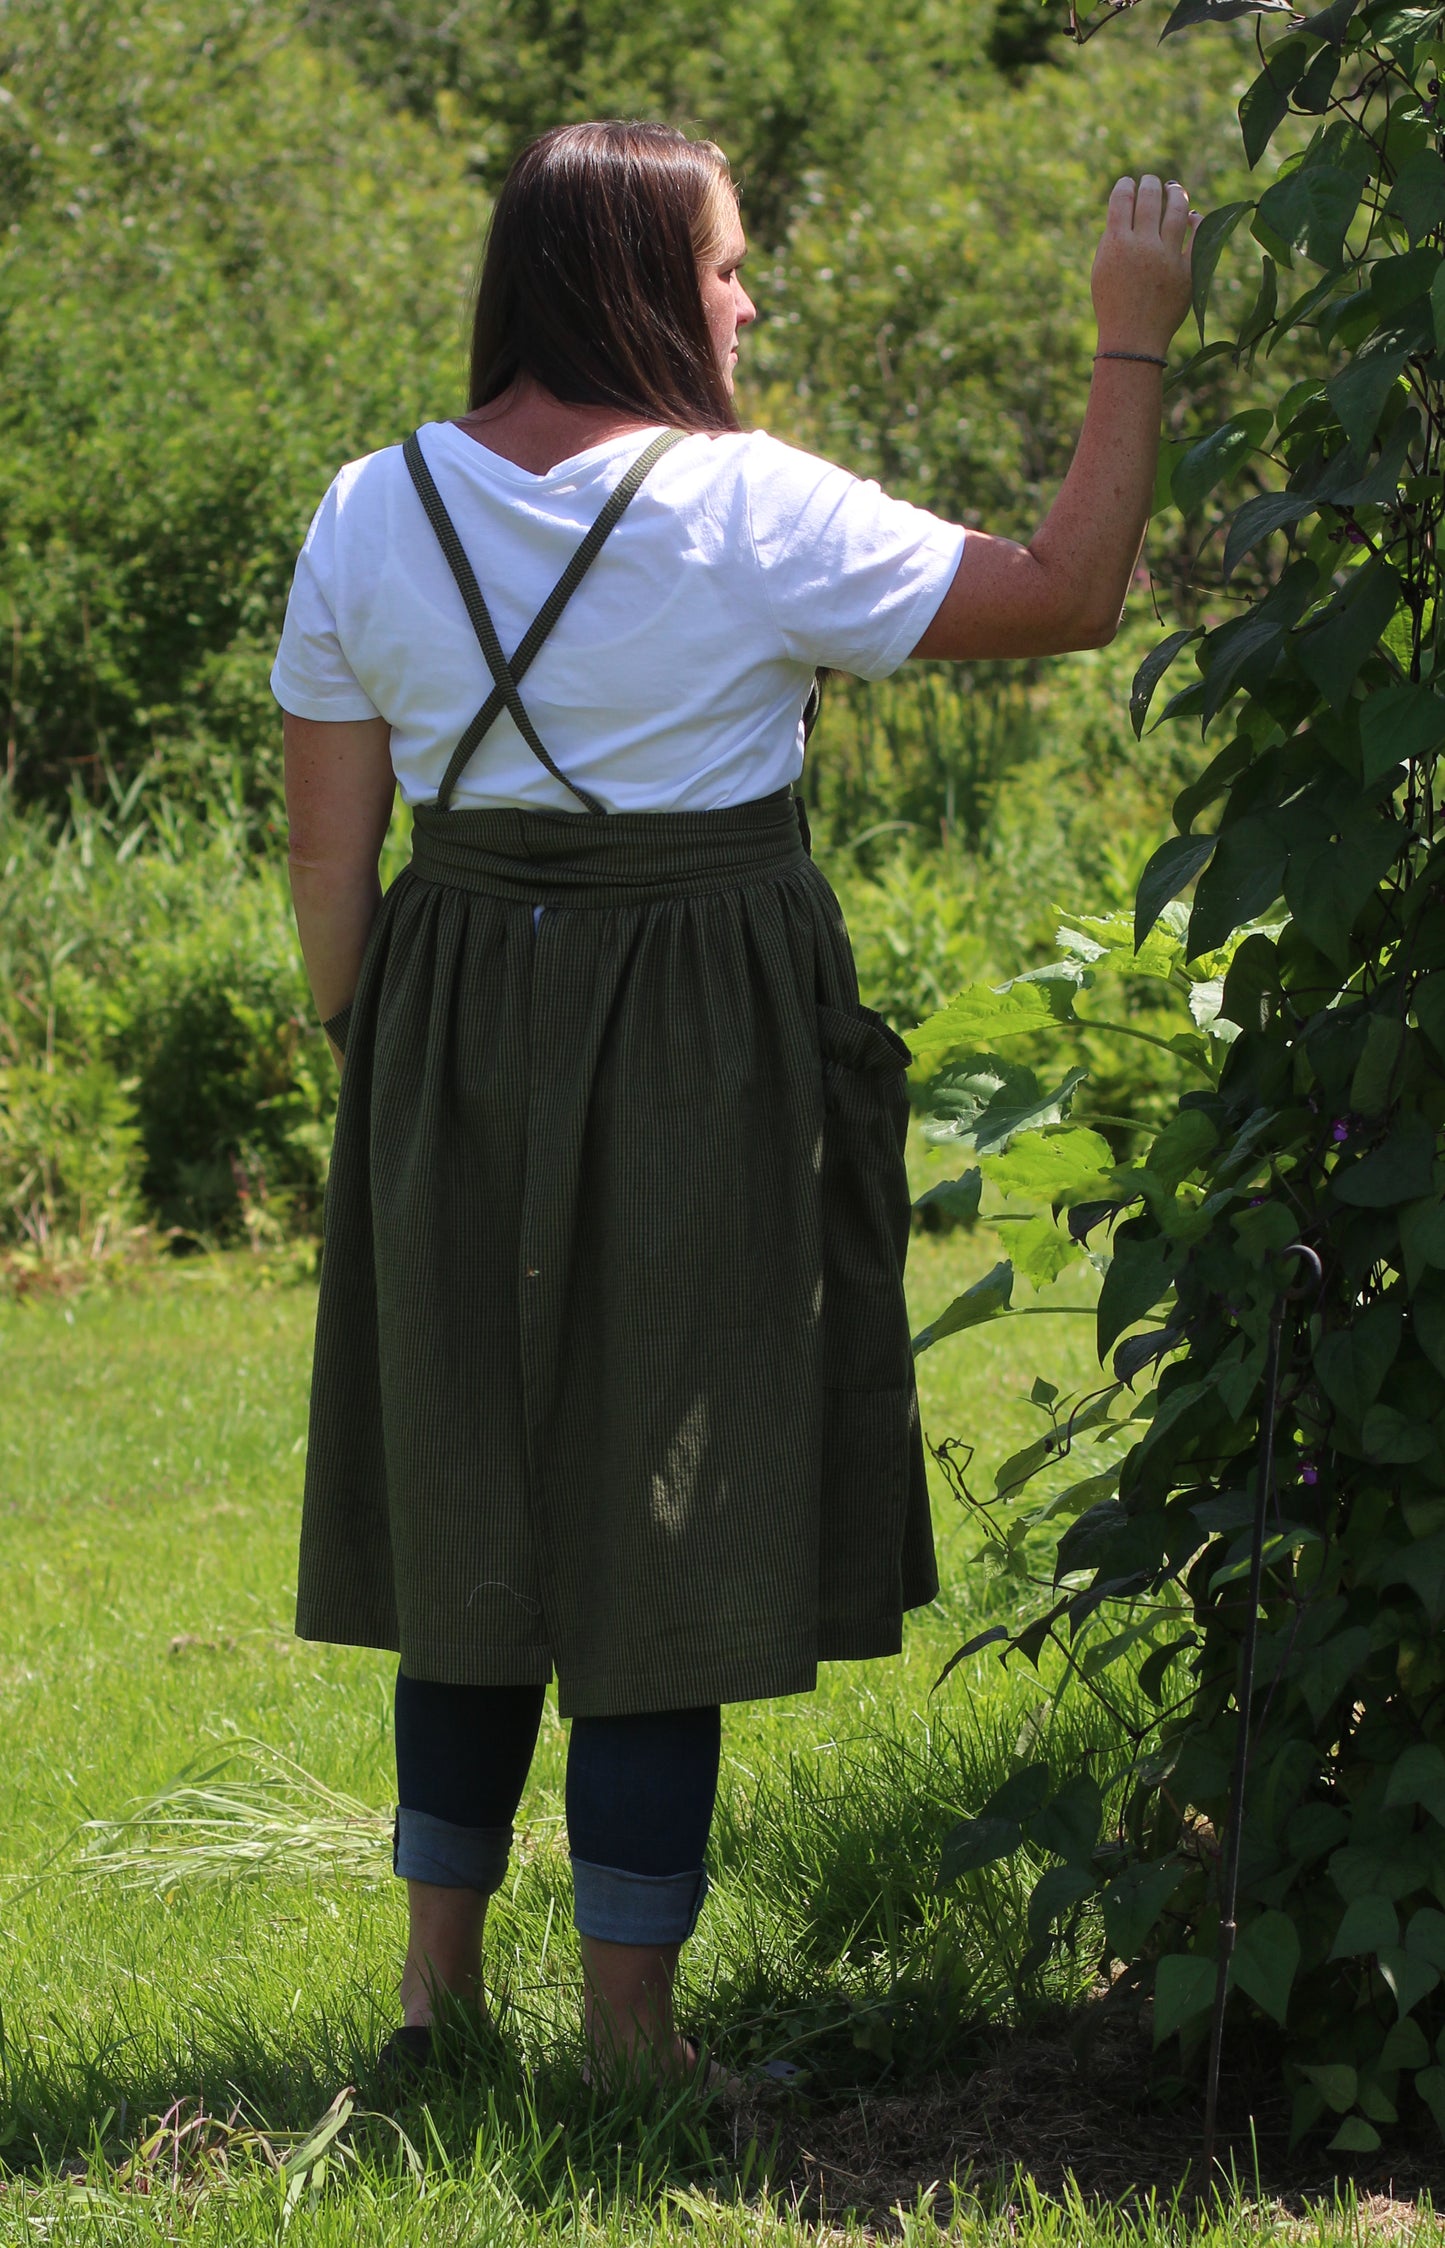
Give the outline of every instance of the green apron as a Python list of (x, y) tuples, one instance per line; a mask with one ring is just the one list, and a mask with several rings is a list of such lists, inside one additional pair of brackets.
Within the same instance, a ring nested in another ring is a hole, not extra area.
[[(405, 456), (476, 628), (495, 686), (453, 755), (436, 804), (416, 809), (412, 859), (380, 907), (352, 1005), (330, 1026), (347, 1050), (327, 1200), (300, 1560), (298, 1630), (304, 1638), (397, 1649), (410, 1676), (455, 1683), (536, 1684), (556, 1672), (562, 1714), (618, 1714), (794, 1693), (814, 1686), (817, 1661), (897, 1653), (903, 1613), (937, 1592), (902, 1276), (908, 1234), (906, 1048), (859, 997), (841, 909), (809, 855), (791, 791), (721, 811), (610, 815), (558, 770), (528, 720), (517, 683), (671, 433), (651, 443), (620, 484), (509, 664), (414, 437)], [(502, 708), (587, 813), (447, 809), (460, 770)]]

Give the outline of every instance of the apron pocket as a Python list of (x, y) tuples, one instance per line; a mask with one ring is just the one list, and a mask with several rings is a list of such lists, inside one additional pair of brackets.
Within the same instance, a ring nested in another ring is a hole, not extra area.
[(910, 1057), (904, 1041), (872, 1010), (817, 1009), (823, 1084), (823, 1132), (821, 1190), (823, 1241), (823, 1343), (821, 1372), (824, 1388), (907, 1389), (911, 1384), (911, 1353), (901, 1285), (910, 1224), (910, 1199), (904, 1162), (909, 1106), (905, 1074)]

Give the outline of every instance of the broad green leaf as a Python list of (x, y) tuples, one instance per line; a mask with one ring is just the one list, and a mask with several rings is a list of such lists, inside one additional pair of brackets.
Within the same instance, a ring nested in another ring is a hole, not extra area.
[(1406, 761), (1427, 758), (1445, 742), (1445, 696), (1425, 686), (1403, 681), (1372, 693), (1360, 707), (1363, 778), (1368, 785)]
[(1265, 492), (1243, 503), (1234, 514), (1226, 539), (1221, 567), (1223, 579), (1227, 583), (1241, 560), (1266, 537), (1279, 530), (1288, 528), (1317, 509), (1319, 502), (1307, 494), (1292, 492)]
[(1074, 1865), (1089, 1866), (1104, 1812), (1098, 1784), (1089, 1773), (1081, 1773), (1068, 1780), (1049, 1803), (1029, 1821), (1029, 1843)]
[(1153, 1866), (1132, 1866), (1108, 1884), (1101, 1897), (1107, 1942), (1114, 1957), (1129, 1963), (1138, 1956), (1162, 1911), (1183, 1880), (1187, 1869), (1176, 1860)]
[(1330, 4), (1306, 19), (1305, 28), (1307, 35), (1338, 47), (1343, 44), (1351, 19), (1361, 0), (1330, 0)]
[(1294, 1669), (1295, 1681), (1316, 1726), (1320, 1724), (1368, 1658), (1370, 1651), (1370, 1634), (1367, 1626), (1356, 1626), (1334, 1633), (1319, 1646), (1296, 1658)]
[(1326, 47), (1318, 52), (1296, 86), (1293, 96), (1294, 106), (1306, 114), (1321, 114), (1327, 107), (1341, 64), (1342, 56)]
[(1177, 1111), (1163, 1131), (1152, 1142), (1145, 1160), (1145, 1169), (1160, 1174), (1173, 1188), (1201, 1166), (1218, 1142), (1218, 1131), (1210, 1116), (1200, 1108), (1183, 1108)]
[(1131, 721), (1136, 738), (1142, 737), (1143, 727), (1155, 687), (1183, 647), (1202, 636), (1200, 628), (1183, 628), (1170, 634), (1153, 649), (1140, 666), (1133, 679), (1129, 705)]
[(1218, 946), (1244, 924), (1258, 918), (1279, 897), (1288, 861), (1288, 828), (1281, 814), (1265, 813), (1245, 817), (1222, 830), (1215, 840), (1214, 854), (1196, 889), (1188, 940), (1189, 956), (1194, 959)]
[(1329, 2151), (1368, 2153), (1376, 2151), (1382, 2144), (1379, 2131), (1361, 2116), (1348, 2116), (1328, 2143)]
[(1150, 509), (1151, 520), (1174, 504), (1172, 493), (1172, 481), (1174, 470), (1190, 448), (1186, 442), (1167, 437), (1161, 438), (1156, 467), (1155, 482)]
[(1020, 1847), (1023, 1836), (1018, 1822), (1009, 1818), (986, 1816), (960, 1822), (945, 1838), (942, 1845), (938, 1882), (940, 1887), (947, 1887), (964, 1875), (1011, 1855)]
[(1405, 1026), (1397, 1016), (1376, 1015), (1371, 1018), (1367, 1029), (1365, 1045), (1351, 1082), (1349, 1104), (1352, 1111), (1367, 1118), (1381, 1117), (1391, 1104), (1399, 1085), (1399, 1073), (1406, 1040)]
[(917, 1199), (912, 1208), (917, 1212), (932, 1210), (951, 1223), (970, 1223), (978, 1216), (983, 1181), (981, 1171), (973, 1166), (955, 1179), (938, 1182)]
[(1442, 269), (1442, 257), (1437, 250), (1426, 248), (1376, 260), (1370, 270), (1370, 297), (1382, 318), (1387, 318), (1414, 304), (1419, 298), (1428, 294)]
[(1415, 2069), (1427, 2066), (1429, 2059), (1429, 2045), (1418, 2022), (1408, 2018), (1392, 2025), (1387, 2034), (1379, 2056), (1381, 2070)]
[(1242, 217), (1254, 207), (1249, 202), (1236, 202), (1207, 213), (1196, 232), (1191, 253), (1192, 302), (1201, 343), (1205, 340), (1205, 317), (1211, 285), (1224, 247)]
[(1427, 1457), (1434, 1449), (1433, 1433), (1429, 1426), (1385, 1403), (1377, 1403), (1369, 1408), (1362, 1423), (1360, 1440), (1366, 1458), (1379, 1465), (1406, 1465)]
[(1326, 389), (1352, 448), (1360, 454), (1375, 436), (1386, 402), (1404, 370), (1409, 354), (1408, 349), (1396, 348), (1356, 356), (1340, 373), (1330, 378)]
[(1297, 659), (1302, 670), (1320, 688), (1335, 711), (1344, 709), (1359, 672), (1375, 648), (1399, 605), (1402, 589), (1394, 571), (1380, 558), (1374, 558), (1354, 574), (1340, 595), (1327, 606), (1320, 621), (1297, 643)]
[(1011, 1259), (1016, 1275), (1038, 1290), (1051, 1286), (1069, 1266), (1081, 1260), (1085, 1254), (1083, 1245), (1075, 1241), (1050, 1213), (1043, 1212), (1010, 1231)]
[[(1372, 1566), (1376, 1580), (1383, 1590), (1397, 1584), (1406, 1586), (1420, 1603), (1432, 1625), (1438, 1625), (1445, 1617), (1445, 1533), (1418, 1539)], [(1383, 1887), (1387, 1883), (1378, 1877), (1373, 1885)]]
[(1354, 1164), (1337, 1167), (1330, 1184), (1334, 1199), (1355, 1208), (1385, 1209), (1429, 1195), (1433, 1186), (1434, 1136), (1425, 1118), (1411, 1114), (1390, 1134), (1383, 1145)]
[(1040, 1809), (1048, 1799), (1052, 1783), (1049, 1766), (1043, 1762), (1023, 1766), (995, 1789), (982, 1807), (981, 1817), (1024, 1820)]
[(1113, 1168), (1113, 1152), (1100, 1134), (1078, 1125), (1059, 1130), (1048, 1130), (1017, 1139), (1004, 1153), (983, 1158), (982, 1173), (1006, 1195), (1056, 1202), (1065, 1197), (1097, 1192)]
[(1445, 1914), (1433, 1906), (1419, 1908), (1412, 1916), (1405, 1932), (1405, 1947), (1410, 1956), (1423, 1960), (1438, 1970), (1445, 1970)]
[(1224, 480), (1238, 463), (1256, 449), (1271, 428), (1273, 416), (1267, 407), (1237, 415), (1190, 448), (1174, 469), (1171, 485), (1172, 495), (1182, 513), (1193, 512), (1218, 483)]
[(1158, 1708), (1162, 1702), (1167, 1672), (1180, 1657), (1191, 1651), (1199, 1643), (1193, 1634), (1158, 1649), (1141, 1664), (1138, 1676), (1139, 1687)]
[(941, 1315), (914, 1338), (912, 1347), (915, 1357), (938, 1341), (999, 1316), (1010, 1307), (1014, 1272), (1009, 1262), (999, 1262), (987, 1275), (958, 1297)]
[(1412, 245), (1445, 221), (1445, 164), (1432, 150), (1422, 150), (1404, 159), (1385, 206), (1387, 214), (1400, 217), (1405, 226)]
[(1437, 349), (1445, 351), (1445, 265), (1443, 265), (1430, 288), (1430, 300), (1433, 325)]
[(1431, 2066), (1419, 2071), (1413, 2078), (1416, 2090), (1430, 2111), (1441, 2137), (1445, 2139), (1445, 2067)]
[(1300, 2073), (1318, 2089), (1328, 2107), (1337, 2113), (1343, 2114), (1355, 2104), (1358, 2088), (1358, 2076), (1354, 2067), (1346, 2063), (1328, 2063), (1304, 2066)]
[(1417, 1744), (1403, 1751), (1393, 1762), (1384, 1800), (1387, 1808), (1406, 1805), (1422, 1805), (1441, 1826), (1445, 1826), (1445, 1753), (1432, 1744)]
[(1416, 1339), (1420, 1348), (1437, 1373), (1445, 1376), (1445, 1299), (1437, 1297), (1417, 1297), (1413, 1307), (1412, 1322)]
[(1016, 1135), (1060, 1122), (1066, 1115), (1078, 1086), (1086, 1080), (1088, 1072), (1076, 1066), (1051, 1090), (1041, 1090), (1033, 1080), (1027, 1087), (1006, 1083), (980, 1103), (964, 1095), (956, 1082), (947, 1077), (931, 1091), (931, 1104), (939, 1116), (925, 1127), (924, 1137), (932, 1144), (955, 1144), (976, 1150), (980, 1155), (1003, 1150)]
[(1092, 1893), (1097, 1885), (1091, 1871), (1070, 1864), (1048, 1868), (1037, 1882), (1030, 1896), (1027, 1912), (1028, 1933), (1033, 1944), (1042, 1944), (1057, 1919), (1070, 1908)]
[(1394, 1906), (1384, 1896), (1364, 1895), (1348, 1904), (1343, 1914), (1328, 1956), (1332, 1961), (1372, 1954), (1398, 1946), (1399, 1941), (1399, 1922)]
[(1247, 165), (1252, 170), (1288, 111), (1290, 93), (1302, 73), (1312, 51), (1309, 41), (1291, 37), (1271, 48), (1265, 55), (1264, 67), (1240, 100), (1238, 111)]
[(997, 988), (980, 982), (966, 987), (949, 1004), (906, 1035), (915, 1063), (934, 1063), (957, 1050), (1031, 1034), (1071, 1018), (1076, 979), (1018, 979)]
[(1291, 853), (1284, 889), (1286, 902), (1302, 931), (1326, 957), (1343, 969), (1350, 957), (1350, 936), (1357, 919), (1374, 895), (1405, 840), (1404, 832), (1394, 821), (1366, 816), (1351, 821), (1339, 838), (1302, 844)]
[(1207, 863), (1215, 847), (1216, 838), (1212, 835), (1202, 836), (1183, 835), (1170, 838), (1153, 853), (1140, 879), (1136, 900), (1134, 939), (1136, 950), (1141, 950), (1165, 907), (1184, 891)]
[(1180, 1255), (1174, 1243), (1159, 1235), (1140, 1237), (1118, 1234), (1115, 1238), (1112, 1258), (1102, 1284), (1097, 1309), (1097, 1348), (1101, 1362), (1122, 1332), (1144, 1316), (1170, 1290)]
[(1237, 348), (1241, 354), (1248, 352), (1274, 324), (1278, 309), (1278, 268), (1274, 259), (1262, 252), (1260, 286), (1254, 303), (1239, 333)]
[(1410, 2014), (1419, 2002), (1438, 1987), (1440, 1980), (1439, 1970), (1429, 1962), (1402, 1948), (1397, 1947), (1379, 1952), (1377, 1963), (1380, 1974), (1396, 2001), (1398, 2017), (1402, 2019)]
[(1273, 660), (1283, 645), (1284, 634), (1298, 622), (1319, 587), (1319, 571), (1313, 563), (1301, 556), (1291, 563), (1265, 598), (1241, 616), (1209, 633), (1200, 657), (1204, 668), (1202, 710), (1205, 727), (1233, 690), (1245, 665), (1253, 665), (1257, 675), (1262, 657)]
[(1159, 1961), (1156, 1971), (1154, 2001), (1154, 2041), (1157, 2046), (1190, 2022), (1207, 2013), (1213, 2004), (1217, 1982), (1217, 1965), (1214, 1960), (1186, 1954), (1169, 1954)]
[(1445, 1208), (1434, 1194), (1432, 1189), (1428, 1196), (1402, 1211), (1399, 1220), (1401, 1245), (1404, 1255), (1407, 1286), (1414, 1293), (1427, 1269), (1445, 1269)]
[(1300, 1938), (1294, 1923), (1283, 1911), (1271, 1910), (1260, 1915), (1239, 1932), (1231, 1964), (1232, 1978), (1261, 2009), (1282, 2026), (1285, 2022), (1290, 1993), (1300, 1960)]
[(1325, 162), (1306, 162), (1277, 181), (1259, 198), (1253, 229), (1262, 247), (1288, 262), (1290, 250), (1300, 245), (1312, 263), (1333, 269), (1341, 263), (1346, 232), (1359, 202), (1363, 179)]
[[(1309, 325), (1323, 307), (1345, 284), (1345, 276), (1332, 271), (1309, 287), (1278, 316), (1267, 350), (1269, 356), (1298, 327)], [(1282, 430), (1288, 427), (1291, 413), (1297, 414), (1305, 397), (1322, 394), (1323, 384), (1318, 376), (1292, 385), (1276, 414), (1276, 426)]]
[(1378, 1303), (1366, 1311), (1347, 1329), (1325, 1334), (1315, 1347), (1313, 1359), (1315, 1373), (1329, 1400), (1353, 1422), (1361, 1422), (1368, 1407), (1375, 1401), (1398, 1351), (1402, 1330), (1402, 1316), (1398, 1308)]

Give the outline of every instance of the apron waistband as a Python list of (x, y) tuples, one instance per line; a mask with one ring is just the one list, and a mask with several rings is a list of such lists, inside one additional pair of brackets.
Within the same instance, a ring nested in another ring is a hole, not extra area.
[(505, 808), (438, 811), (435, 805), (419, 805), (414, 812), (411, 871), (420, 880), (526, 905), (603, 909), (705, 894), (777, 877), (806, 859), (804, 814), (790, 787), (740, 806), (695, 812), (613, 813), (606, 817)]

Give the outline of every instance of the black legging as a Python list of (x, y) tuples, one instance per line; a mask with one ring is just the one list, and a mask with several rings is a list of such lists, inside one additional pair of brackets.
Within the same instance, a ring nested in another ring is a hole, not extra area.
[[(687, 1873), (703, 1863), (716, 1793), (720, 1758), (720, 1708), (714, 1707), (616, 1717), (578, 1717), (572, 1721), (566, 1772), (566, 1817), (571, 1854), (596, 1865), (652, 1877)], [(535, 1746), (546, 1691), (541, 1687), (472, 1687), (418, 1681), (398, 1672), (394, 1713), (399, 1805), (465, 1828), (507, 1829), (515, 1818)]]

